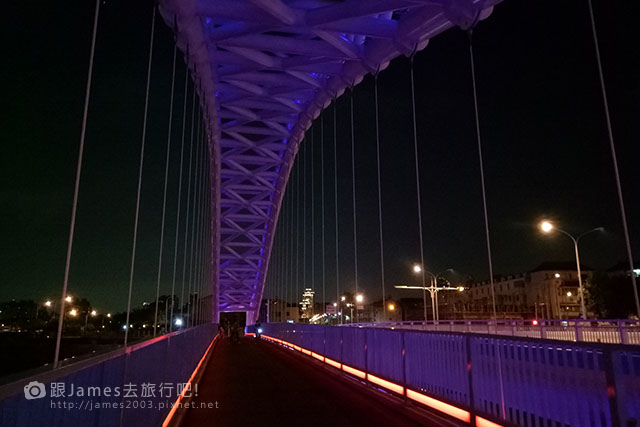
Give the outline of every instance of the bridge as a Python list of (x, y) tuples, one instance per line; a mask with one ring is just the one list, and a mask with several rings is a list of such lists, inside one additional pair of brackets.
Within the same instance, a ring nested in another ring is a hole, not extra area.
[[(631, 426), (640, 424), (640, 325), (635, 320), (497, 320), (494, 303), (493, 320), (427, 320), (425, 273), (421, 274), (425, 316), (421, 321), (329, 323), (274, 322), (272, 301), (280, 302), (280, 321), (287, 306), (301, 295), (298, 275), (286, 250), (278, 256), (278, 222), (290, 218), (280, 229), (291, 234), (279, 243), (292, 249), (294, 206), (301, 194), (286, 190), (299, 175), (300, 156), (315, 120), (370, 75), (377, 76), (401, 56), (412, 58), (441, 33), (457, 27), (470, 32), (482, 20), (489, 19), (499, 0), (384, 0), (356, 1), (214, 0), (160, 0), (153, 13), (149, 68), (151, 75), (155, 25), (166, 25), (175, 38), (173, 73), (182, 55), (186, 72), (185, 89), (192, 84), (191, 143), (195, 147), (194, 190), (189, 187), (186, 216), (198, 257), (187, 292), (187, 307), (175, 324), (174, 304), (165, 299), (164, 324), (158, 321), (163, 309), (156, 302), (153, 334), (133, 343), (130, 319), (138, 221), (137, 213), (123, 346), (115, 350), (78, 361), (58, 358), (65, 315), (60, 317), (54, 367), (0, 387), (0, 426), (70, 425), (95, 426), (300, 425), (440, 425), (489, 427), (504, 426)], [(81, 149), (65, 280), (59, 311), (64, 312), (82, 161)], [(137, 201), (139, 209), (147, 114), (145, 106)], [(238, 312), (248, 327), (236, 341), (235, 332)], [(186, 89), (181, 123), (188, 125)], [(95, 8), (94, 45), (101, 0)], [(382, 311), (386, 309), (383, 273)], [(379, 147), (378, 141), (378, 188), (380, 192)], [(380, 237), (382, 241), (382, 214), (380, 210)], [(91, 82), (92, 52), (87, 99)], [(413, 98), (414, 139), (416, 118)], [(81, 147), (87, 116), (86, 104)], [(328, 301), (323, 288), (322, 304)]]

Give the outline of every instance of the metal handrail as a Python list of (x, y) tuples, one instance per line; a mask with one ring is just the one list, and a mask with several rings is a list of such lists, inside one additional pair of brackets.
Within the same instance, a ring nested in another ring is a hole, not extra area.
[(475, 319), (450, 319), (452, 320), (428, 321), (400, 321), (353, 323), (340, 325), (346, 327), (365, 327), (399, 329), (414, 329), (445, 332), (460, 332), (524, 337), (579, 342), (600, 342), (604, 343), (640, 345), (640, 321), (635, 319), (499, 319), (495, 320)]

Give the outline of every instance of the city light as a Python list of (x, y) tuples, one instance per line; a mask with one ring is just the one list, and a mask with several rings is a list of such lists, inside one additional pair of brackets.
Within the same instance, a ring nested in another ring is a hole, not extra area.
[(555, 273), (554, 277), (557, 279), (560, 278), (560, 274), (559, 273)]
[(175, 325), (178, 326), (182, 326), (183, 324), (183, 320), (179, 318), (178, 317), (175, 321)]
[(90, 314), (92, 315), (90, 316), (95, 316), (97, 315), (97, 311), (96, 310), (92, 310)]
[(127, 330), (127, 325), (126, 324), (122, 326), (123, 331), (124, 330)]
[(111, 318), (111, 313), (108, 313), (107, 316), (109, 318)]
[(543, 232), (548, 233), (553, 229), (553, 226), (551, 222), (547, 221), (543, 221), (540, 225), (540, 228)]
[(465, 290), (466, 289), (462, 286), (460, 286), (456, 289), (460, 292), (464, 292)]
[(413, 267), (413, 271), (416, 273), (420, 273), (422, 270), (421, 266), (416, 264)]
[(52, 306), (52, 302), (50, 300), (46, 300), (48, 301), (45, 301), (44, 305), (47, 307), (51, 307)]
[(333, 307), (337, 307), (337, 303), (333, 303)]
[(571, 297), (572, 296), (572, 292), (570, 291), (568, 291), (566, 295), (568, 296), (566, 297)]
[(67, 296), (65, 299), (65, 301), (70, 303), (71, 301), (72, 303), (73, 298), (71, 296)]
[(356, 302), (361, 303), (363, 302), (364, 298), (362, 294), (357, 294), (355, 298)]
[(71, 309), (73, 310), (70, 310), (69, 314), (72, 316), (77, 316), (77, 314), (78, 314), (76, 309)]
[(341, 302), (342, 300), (343, 302), (346, 300), (346, 296), (342, 296), (341, 298)]
[(389, 303), (387, 307), (389, 311), (394, 311), (395, 309), (395, 305), (393, 303)]

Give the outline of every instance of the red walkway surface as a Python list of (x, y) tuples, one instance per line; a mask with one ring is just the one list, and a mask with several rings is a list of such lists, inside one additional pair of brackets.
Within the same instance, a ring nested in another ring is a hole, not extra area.
[[(191, 400), (194, 408), (185, 410), (181, 426), (355, 426), (403, 426), (424, 425), (431, 426), (458, 425), (446, 419), (416, 411), (399, 400), (390, 399), (383, 394), (350, 379), (331, 373), (328, 367), (316, 363), (311, 359), (281, 348), (274, 344), (250, 338), (242, 338), (239, 343), (231, 344), (228, 339), (221, 340), (214, 349), (203, 374), (198, 383), (198, 396)], [(209, 404), (210, 408), (201, 408), (202, 404)]]

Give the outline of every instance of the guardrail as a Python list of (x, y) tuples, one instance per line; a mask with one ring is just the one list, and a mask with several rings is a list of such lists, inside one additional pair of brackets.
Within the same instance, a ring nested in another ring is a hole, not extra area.
[(586, 320), (577, 319), (557, 320), (542, 319), (538, 320), (508, 320), (498, 319), (497, 321), (489, 320), (446, 320), (435, 322), (413, 321), (389, 322), (351, 323), (340, 326), (344, 326), (418, 330), (444, 332), (456, 332), (490, 334), (510, 336), (582, 342), (591, 342), (640, 345), (640, 321), (627, 319), (623, 320), (602, 320), (598, 319)]
[(0, 386), (0, 426), (7, 426), (104, 426), (159, 426), (173, 406), (184, 394), (191, 392), (189, 378), (211, 344), (217, 332), (217, 326), (212, 323), (157, 337), (140, 343), (54, 370), (49, 371), (12, 383)]
[(262, 324), (262, 337), (306, 354), (324, 363), (329, 367), (341, 370), (405, 398), (448, 414), (460, 420), (479, 427), (517, 425), (532, 427), (563, 426), (596, 426), (609, 427), (638, 425), (640, 421), (640, 346), (591, 343), (573, 343), (548, 340), (450, 332), (433, 332), (363, 327), (359, 328), (281, 323)]

